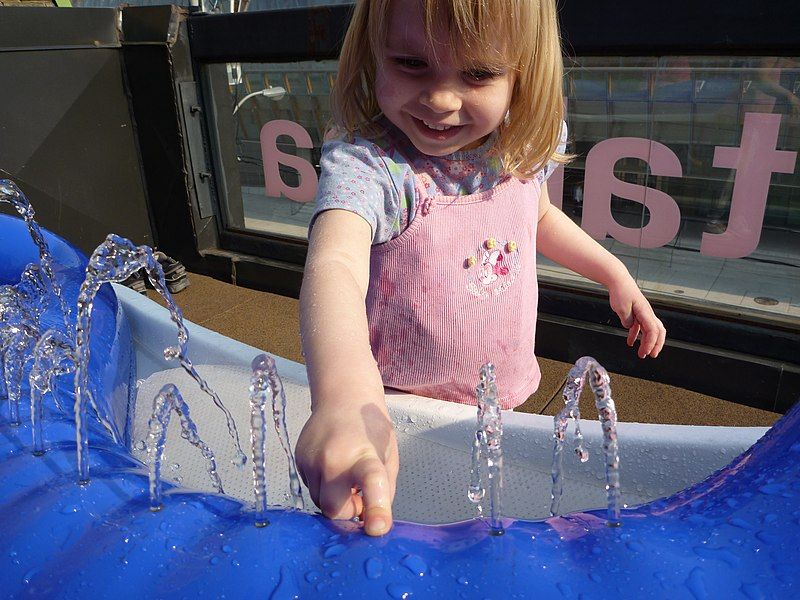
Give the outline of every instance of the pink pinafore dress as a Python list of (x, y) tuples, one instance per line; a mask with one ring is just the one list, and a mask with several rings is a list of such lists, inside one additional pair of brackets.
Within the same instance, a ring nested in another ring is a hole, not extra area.
[(481, 364), (492, 362), (496, 369), (498, 391), (502, 408), (512, 408), (524, 402), (538, 387), (541, 375), (534, 353), (538, 292), (536, 269), (536, 240), (540, 183), (535, 179), (523, 181), (510, 177), (488, 191), (464, 196), (428, 196), (418, 180), (417, 186), (422, 200), (419, 211), (408, 228), (393, 240), (371, 247), (370, 280), (366, 301), (371, 346), (385, 386), (423, 396), (473, 405)]

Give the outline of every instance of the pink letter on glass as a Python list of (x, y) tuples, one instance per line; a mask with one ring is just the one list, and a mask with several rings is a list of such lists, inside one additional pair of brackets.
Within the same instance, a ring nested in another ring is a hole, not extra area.
[(727, 258), (738, 258), (746, 256), (755, 250), (759, 243), (772, 172), (793, 173), (798, 152), (776, 150), (781, 117), (777, 114), (761, 113), (746, 113), (740, 148), (715, 146), (713, 166), (733, 169), (737, 171), (734, 182), (727, 228), (725, 232), (719, 234), (703, 233), (700, 249), (702, 254)]
[[(584, 203), (582, 221), (582, 228), (595, 239), (604, 239), (608, 234), (619, 241), (632, 246), (644, 248), (654, 248), (666, 244), (676, 236), (680, 225), (680, 210), (673, 198), (662, 191), (621, 181), (614, 176), (614, 168), (618, 160), (627, 156), (647, 161), (654, 176), (682, 176), (682, 168), (678, 157), (665, 145), (643, 138), (623, 137), (601, 141), (592, 148), (586, 157)], [(623, 226), (616, 222), (611, 213), (611, 202), (612, 194), (641, 204), (649, 210), (649, 223), (641, 228), (631, 228)]]
[[(277, 197), (283, 195), (297, 202), (308, 202), (314, 199), (318, 182), (316, 172), (312, 164), (300, 157), (282, 152), (277, 147), (277, 138), (282, 135), (287, 135), (293, 138), (298, 148), (313, 148), (313, 143), (309, 134), (300, 124), (287, 120), (273, 120), (264, 124), (260, 132), (260, 136), (266, 192), (266, 196)], [(279, 172), (279, 163), (298, 170), (300, 183), (298, 187), (287, 186), (283, 181)]]

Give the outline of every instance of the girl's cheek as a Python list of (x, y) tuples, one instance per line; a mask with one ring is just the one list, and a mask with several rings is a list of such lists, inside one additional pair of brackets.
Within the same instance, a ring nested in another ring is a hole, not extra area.
[(377, 101), (382, 110), (385, 112), (392, 109), (399, 101), (398, 89), (396, 85), (390, 82), (385, 81), (381, 83), (379, 80), (376, 80), (375, 92)]
[(376, 78), (375, 90), (377, 95), (380, 97), (390, 97), (394, 95), (394, 87), (392, 83), (383, 75), (379, 73)]

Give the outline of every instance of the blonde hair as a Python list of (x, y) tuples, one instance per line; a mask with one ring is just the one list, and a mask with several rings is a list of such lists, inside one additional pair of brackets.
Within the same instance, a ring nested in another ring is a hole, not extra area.
[[(555, 0), (414, 0), (422, 3), (428, 39), (432, 41), (434, 28), (441, 17), (448, 26), (451, 46), (468, 62), (482, 59), (497, 62), (495, 58), (483, 56), (499, 34), (506, 43), (508, 67), (516, 71), (516, 79), (507, 119), (501, 125), (492, 153), (501, 159), (506, 172), (519, 178), (530, 178), (550, 160), (565, 163), (570, 157), (556, 151), (560, 142), (564, 111), (562, 95), (563, 64)], [(332, 90), (331, 101), (334, 124), (350, 134), (357, 133), (368, 138), (377, 135), (373, 122), (381, 112), (374, 92), (377, 66), (387, 34), (390, 3), (397, 0), (358, 0), (340, 54), (338, 74)]]

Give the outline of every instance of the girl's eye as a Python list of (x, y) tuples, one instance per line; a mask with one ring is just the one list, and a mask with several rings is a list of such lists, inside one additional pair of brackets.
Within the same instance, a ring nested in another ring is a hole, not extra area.
[(496, 78), (502, 75), (502, 71), (486, 68), (474, 68), (476, 69), (471, 69), (464, 72), (466, 78), (471, 80), (480, 82)]
[(397, 57), (393, 59), (396, 64), (401, 67), (412, 70), (424, 68), (427, 64), (422, 60), (414, 58), (402, 57)]

